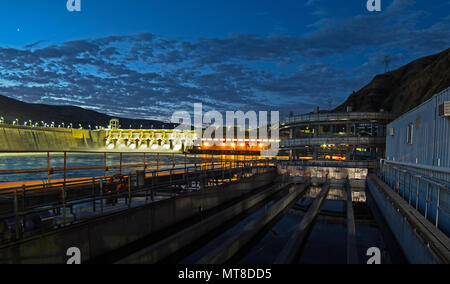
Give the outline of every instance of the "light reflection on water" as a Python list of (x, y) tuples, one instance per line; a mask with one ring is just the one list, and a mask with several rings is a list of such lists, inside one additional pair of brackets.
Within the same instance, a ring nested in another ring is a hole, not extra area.
[[(47, 153), (40, 154), (0, 155), (0, 170), (27, 169), (38, 168), (47, 169)], [(104, 166), (104, 153), (94, 154), (67, 154), (67, 167)], [(15, 174), (9, 175), (0, 175), (0, 182), (44, 180), (48, 178), (47, 171), (40, 173)], [(105, 172), (103, 168), (92, 170), (68, 171), (67, 178), (79, 178), (97, 176), (104, 176)], [(122, 164), (144, 164), (144, 159), (143, 154), (124, 154)], [(64, 154), (60, 154), (52, 153), (50, 157), (50, 168), (64, 167)], [(118, 166), (120, 163), (120, 155), (117, 153), (112, 154), (107, 154), (107, 166)], [(172, 154), (168, 155), (159, 155), (159, 163), (167, 163), (171, 164), (173, 159)], [(146, 164), (157, 164), (157, 154), (146, 154)], [(55, 172), (51, 175), (51, 179), (62, 179), (65, 173), (61, 172)], [(174, 159), (176, 163), (184, 163), (184, 155), (174, 155)], [(111, 176), (120, 172), (120, 169), (108, 169), (108, 175)], [(159, 169), (171, 169), (171, 165), (159, 166)], [(194, 156), (188, 156), (188, 163), (194, 162)], [(122, 173), (128, 173), (134, 169), (129, 168), (125, 168)], [(149, 166), (147, 170), (155, 170), (156, 166)]]
[[(347, 234), (346, 201), (342, 200), (337, 200), (336, 196), (346, 196), (341, 194), (336, 189), (335, 194), (330, 195), (330, 199), (325, 200), (320, 214), (313, 227), (305, 246), (302, 251), (299, 261), (300, 264), (347, 264)], [(313, 197), (319, 192), (317, 188), (313, 188), (305, 193), (306, 198), (300, 199), (293, 207), (272, 229), (272, 230), (253, 246), (248, 253), (241, 261), (242, 264), (272, 264), (291, 237), (295, 229), (301, 222), (305, 213), (314, 200)], [(372, 217), (366, 215), (363, 219), (368, 219), (361, 223), (356, 222), (357, 246), (359, 259), (360, 263), (365, 263), (367, 258), (366, 253), (370, 247), (378, 247), (383, 252), (382, 257), (382, 263), (391, 263), (390, 257), (383, 240), (379, 229)], [(366, 208), (366, 204), (361, 202), (357, 206)], [(335, 215), (335, 217), (326, 217), (327, 214)]]
[(271, 201), (257, 211), (246, 218), (237, 224), (215, 239), (211, 241), (200, 249), (186, 258), (179, 263), (184, 264), (190, 264), (198, 262), (202, 257), (219, 246), (233, 236), (234, 234), (242, 229), (251, 222), (255, 220), (263, 214), (267, 212), (268, 208), (273, 205), (274, 201)]

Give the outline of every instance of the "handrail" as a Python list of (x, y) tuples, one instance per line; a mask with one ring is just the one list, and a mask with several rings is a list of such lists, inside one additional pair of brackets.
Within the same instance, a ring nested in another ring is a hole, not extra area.
[[(103, 177), (86, 177), (75, 179), (68, 179), (65, 181), (61, 181), (53, 183), (46, 183), (44, 187), (49, 188), (53, 186), (61, 186), (67, 184), (75, 186), (79, 186), (84, 184), (81, 182), (87, 181), (87, 185), (91, 183), (93, 178), (97, 181), (103, 181), (112, 177), (110, 176), (105, 176)], [(154, 173), (160, 173), (181, 170), (191, 169), (196, 167), (190, 167), (187, 165), (192, 165), (196, 162), (189, 162), (185, 164), (183, 163), (179, 163), (173, 164), (171, 163), (159, 164), (159, 166), (173, 166), (170, 168), (162, 168), (155, 170), (147, 170), (149, 164), (148, 163), (145, 172), (149, 174)], [(197, 163), (198, 167), (203, 167), (203, 165), (212, 166), (222, 165), (224, 163), (237, 163), (234, 161), (230, 161), (224, 160), (223, 163), (218, 160), (204, 160)], [(33, 185), (23, 185), (15, 187), (0, 188), (0, 193), (3, 191), (9, 191), (17, 189), (28, 189), (37, 188), (41, 189), (45, 184), (37, 184)], [(124, 168), (142, 168), (145, 164), (126, 164), (121, 166)], [(100, 166), (98, 167), (86, 167), (82, 170), (97, 169), (104, 169)], [(260, 160), (248, 160), (246, 161), (238, 161), (241, 162), (256, 162)], [(67, 171), (80, 168), (66, 168), (66, 172)], [(119, 166), (114, 167), (108, 166), (109, 169), (114, 168), (118, 169)], [(126, 177), (129, 175), (122, 175)], [(43, 171), (46, 172), (47, 168)]]
[[(0, 220), (15, 220), (10, 229), (15, 231), (15, 237), (9, 241), (14, 241), (22, 239), (24, 233), (34, 233), (24, 228), (25, 220), (29, 215), (52, 211), (51, 217), (60, 220), (47, 230), (68, 226), (111, 213), (109, 209), (104, 210), (108, 200), (115, 199), (115, 204), (119, 205), (116, 209), (123, 211), (132, 208), (132, 198), (145, 198), (145, 204), (150, 197), (153, 203), (155, 190), (170, 189), (174, 186), (178, 186), (181, 190), (185, 184), (187, 191), (191, 190), (192, 181), (196, 182), (198, 189), (207, 189), (218, 185), (236, 182), (235, 175), (244, 176), (258, 174), (260, 170), (252, 171), (245, 170), (253, 168), (265, 168), (274, 166), (270, 160), (245, 160), (244, 161), (226, 160), (210, 163), (197, 163), (193, 166), (178, 167), (148, 171), (144, 170), (147, 178), (152, 177), (152, 183), (142, 187), (132, 186), (132, 176), (123, 176), (128, 186), (120, 192), (104, 192), (105, 181), (108, 177), (95, 177), (88, 179), (83, 179), (84, 183), (74, 186), (85, 186), (85, 190), (92, 186), (92, 192), (71, 197), (66, 194), (78, 189), (59, 182), (62, 186), (54, 189), (56, 194), (61, 193), (60, 197), (53, 202), (44, 201), (27, 205), (25, 199), (34, 196), (28, 193), (22, 188), (15, 188), (7, 195), (0, 196), (0, 198), (5, 197), (9, 202), (13, 201), (13, 210), (1, 214)], [(79, 218), (80, 210), (74, 207), (83, 204), (88, 205), (90, 214)], [(159, 180), (160, 174), (164, 172), (170, 172), (170, 179), (164, 180)], [(222, 171), (222, 179), (210, 175), (209, 171)], [(178, 172), (183, 171), (183, 175), (175, 179), (171, 177)], [(113, 183), (109, 186), (122, 184), (122, 182)], [(182, 192), (169, 192), (176, 195)]]
[(372, 112), (350, 112), (348, 113), (317, 113), (300, 115), (298, 116), (288, 117), (282, 120), (282, 126), (294, 124), (299, 123), (312, 122), (320, 122), (329, 121), (333, 120), (339, 122), (344, 122), (352, 120), (362, 120), (381, 119), (390, 120), (395, 118), (395, 115), (390, 113)]
[(276, 162), (280, 165), (305, 166), (315, 166), (317, 165), (327, 167), (327, 166), (334, 167), (365, 167), (363, 168), (370, 167), (376, 167), (378, 166), (378, 162), (373, 160), (369, 160), (365, 161), (364, 160), (358, 161), (345, 161), (323, 160), (301, 160), (299, 161), (280, 161)]
[(405, 174), (408, 174), (413, 177), (424, 181), (425, 182), (433, 185), (437, 187), (445, 190), (445, 191), (450, 193), (450, 188), (445, 184), (432, 179), (428, 177), (426, 177), (422, 175), (414, 174), (409, 171), (399, 167), (391, 167)]
[[(56, 172), (63, 172), (64, 170), (69, 171), (94, 170), (104, 169), (105, 166), (88, 166), (84, 167), (66, 167), (46, 168), (24, 169), (2, 170), (0, 170), (0, 175), (20, 174), (29, 173), (40, 173), (49, 171)], [(134, 163), (119, 165), (107, 165), (106, 167), (109, 169), (132, 168), (142, 167), (146, 166), (147, 168), (150, 167), (159, 165), (160, 166), (172, 166), (173, 164), (171, 161), (166, 163)], [(212, 160), (207, 160), (210, 161)], [(181, 163), (176, 163), (179, 164)]]
[(384, 163), (402, 166), (414, 168), (422, 170), (428, 170), (432, 171), (446, 174), (450, 174), (450, 168), (439, 167), (423, 165), (407, 163), (393, 161), (391, 160), (381, 159), (382, 163)]
[[(162, 168), (169, 167), (174, 168), (178, 165), (182, 165), (185, 167), (192, 164), (213, 163), (220, 161), (217, 157), (218, 155), (196, 155), (189, 156), (185, 153), (181, 154), (162, 152), (127, 152), (105, 151), (60, 151), (0, 151), (0, 154), (5, 153), (10, 154), (14, 153), (19, 154), (29, 153), (42, 154), (47, 154), (47, 168), (16, 169), (0, 170), (0, 176), (20, 174), (26, 174), (47, 173), (47, 179), (50, 180), (52, 175), (56, 172), (64, 172), (64, 180), (67, 181), (67, 173), (75, 171), (104, 170), (106, 177), (108, 171), (112, 169), (116, 170), (119, 169), (122, 174), (122, 169), (137, 168), (144, 168), (142, 169), (155, 168), (158, 170)], [(96, 166), (83, 166), (73, 167), (67, 166), (67, 161), (70, 157), (71, 154), (84, 154), (103, 155), (103, 164)], [(64, 167), (60, 166), (56, 167), (51, 167), (51, 158), (55, 158), (55, 154), (64, 154)], [(137, 162), (124, 164), (122, 159), (129, 158), (139, 158), (140, 155), (143, 159), (143, 162)], [(112, 159), (115, 160), (119, 157), (120, 159), (120, 164), (108, 165), (107, 161)], [(161, 161), (161, 158), (172, 159), (168, 161)], [(153, 160), (148, 161), (149, 157)], [(114, 154), (114, 158), (110, 157)], [(184, 157), (184, 161), (180, 160)]]
[[(170, 172), (175, 175), (177, 171), (184, 170), (183, 174), (187, 174), (194, 173), (195, 169), (198, 173), (200, 165), (196, 168), (196, 167), (181, 168), (158, 170), (160, 171), (150, 171), (145, 173), (152, 174), (152, 177), (159, 177), (159, 175), (153, 175), (158, 174), (165, 172)], [(104, 182), (112, 178), (112, 176), (107, 177), (93, 178), (82, 179), (87, 182), (83, 183), (72, 184), (77, 187), (90, 185), (95, 184), (100, 182)], [(223, 168), (217, 167), (209, 170), (235, 169), (239, 169), (243, 167), (238, 166), (234, 166), (224, 167)], [(64, 186), (64, 185), (63, 182), (52, 184), (53, 186), (59, 185), (65, 187), (65, 190), (68, 191), (74, 188), (69, 185)], [(160, 183), (154, 186), (154, 188), (164, 187), (168, 184)], [(26, 188), (23, 187), (16, 188), (11, 188), (7, 190), (13, 191), (20, 189), (22, 190)], [(130, 176), (129, 175), (125, 175), (124, 178), (129, 180)], [(56, 187), (55, 190), (60, 191), (62, 187)], [(7, 196), (3, 195), (3, 197), (8, 197), (7, 199), (11, 200), (11, 196)], [(144, 190), (134, 190), (134, 192), (146, 191)], [(80, 203), (83, 204), (88, 201), (84, 200)], [(120, 183), (112, 183), (112, 185), (116, 185)], [(44, 205), (40, 205), (36, 208), (40, 208)], [(48, 203), (47, 205), (52, 205), (52, 203)], [(212, 166), (212, 164), (208, 164), (208, 166)], [(86, 197), (81, 198), (86, 200)], [(12, 191), (11, 194), (15, 194)], [(26, 195), (30, 197), (30, 194)], [(0, 216), (1, 217), (5, 216)]]
[[(437, 170), (433, 167), (394, 162), (383, 160), (381, 164), (381, 170), (378, 175), (400, 196), (404, 199), (408, 199), (409, 204), (413, 206), (420, 213), (431, 222), (433, 222), (438, 229), (441, 223), (441, 212), (445, 212), (447, 217), (450, 212), (447, 203), (442, 198), (442, 192), (447, 196), (450, 192), (449, 183), (427, 176), (411, 169), (418, 169), (432, 171), (436, 174)], [(421, 193), (423, 185), (426, 185), (426, 197), (422, 199), (422, 206), (426, 208), (421, 210), (419, 205), (421, 202)], [(429, 212), (431, 206), (435, 206), (434, 219), (432, 219), (432, 215)], [(412, 204), (415, 197), (415, 206)], [(437, 196), (435, 198), (429, 197), (433, 195)], [(449, 233), (447, 228), (445, 226), (444, 230), (447, 229), (447, 234)], [(438, 171), (446, 173), (445, 170)], [(448, 224), (448, 217), (446, 221)]]

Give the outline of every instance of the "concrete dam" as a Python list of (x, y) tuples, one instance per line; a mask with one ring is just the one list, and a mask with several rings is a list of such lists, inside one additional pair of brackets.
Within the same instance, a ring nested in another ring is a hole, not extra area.
[(8, 125), (0, 125), (0, 151), (68, 151), (83, 150), (104, 149), (105, 145), (105, 131), (95, 131), (80, 129), (43, 128), (38, 127), (34, 128)]
[(4, 152), (51, 151), (59, 152), (64, 151), (125, 151), (167, 152), (174, 153), (183, 152), (193, 147), (196, 138), (194, 131), (168, 130), (121, 129), (103, 129), (95, 130), (64, 128), (32, 127), (14, 125), (0, 124), (0, 151)]

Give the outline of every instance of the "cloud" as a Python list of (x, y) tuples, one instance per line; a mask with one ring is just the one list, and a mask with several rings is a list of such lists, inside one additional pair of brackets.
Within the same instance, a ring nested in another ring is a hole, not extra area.
[[(364, 85), (376, 74), (385, 70), (381, 58), (390, 53), (393, 68), (418, 57), (446, 49), (450, 44), (450, 22), (445, 19), (436, 19), (430, 26), (421, 23), (427, 16), (424, 12), (415, 10), (411, 0), (395, 0), (382, 14), (360, 15), (350, 18), (322, 18), (311, 25), (312, 32), (298, 36), (286, 35), (272, 35), (264, 37), (250, 34), (239, 34), (221, 38), (199, 38), (194, 40), (172, 39), (148, 33), (77, 40), (44, 46), (42, 41), (30, 44), (21, 49), (0, 47), (0, 93), (30, 102), (57, 104), (74, 104), (113, 115), (136, 118), (152, 118), (168, 120), (175, 110), (192, 110), (192, 103), (203, 102), (206, 109), (229, 110), (270, 110), (279, 109), (285, 114), (290, 111), (303, 112), (310, 111), (314, 105), (330, 107), (343, 101), (348, 94)], [(316, 5), (318, 1), (308, 1), (306, 5)]]

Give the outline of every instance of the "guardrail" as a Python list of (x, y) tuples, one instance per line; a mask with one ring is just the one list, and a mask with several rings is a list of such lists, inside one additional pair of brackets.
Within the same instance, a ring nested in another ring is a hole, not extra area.
[[(206, 189), (234, 181), (245, 175), (258, 173), (258, 169), (276, 165), (273, 160), (258, 158), (231, 159), (224, 157), (201, 156), (203, 157), (183, 155), (183, 161), (176, 160), (174, 155), (169, 155), (172, 161), (164, 163), (159, 161), (162, 155), (156, 154), (156, 163), (128, 164), (119, 164), (119, 169), (134, 168), (141, 168), (140, 173), (110, 176), (70, 179), (64, 179), (59, 181), (32, 185), (25, 185), (0, 189), (0, 205), (8, 210), (0, 211), (0, 244), (4, 240), (11, 241), (19, 240), (28, 235), (50, 230), (74, 224), (93, 217), (117, 211), (128, 210), (134, 205), (144, 204), (150, 201), (156, 201), (155, 195), (159, 193), (164, 194), (163, 199), (187, 192)], [(88, 167), (65, 167), (61, 169), (56, 168), (52, 169), (67, 172), (73, 170), (99, 169), (99, 165)], [(31, 173), (49, 169), (24, 169), (20, 172)], [(5, 171), (1, 174), (16, 174), (16, 169), (9, 172)], [(48, 227), (43, 225), (44, 220), (48, 220)], [(87, 217), (79, 217), (87, 212)], [(63, 152), (65, 160), (67, 152)], [(115, 190), (120, 186), (121, 191)], [(139, 153), (145, 157), (146, 153)], [(87, 153), (83, 151), (77, 153)]]
[(368, 168), (372, 169), (380, 167), (377, 161), (321, 161), (307, 160), (305, 161), (286, 161), (278, 162), (279, 165), (286, 166), (294, 166), (317, 167), (334, 167), (355, 168)]
[(448, 236), (450, 236), (450, 185), (447, 179), (439, 179), (445, 176), (450, 177), (450, 172), (448, 169), (428, 167), (426, 166), (414, 165), (382, 160), (379, 176), (381, 178), (414, 208), (433, 224)]
[(291, 139), (283, 140), (280, 144), (281, 148), (285, 148), (298, 147), (309, 146), (334, 145), (369, 145), (378, 144), (382, 145), (386, 143), (385, 137), (347, 137), (329, 136), (331, 137), (313, 138), (309, 138)]
[[(178, 164), (188, 165), (190, 164), (210, 162), (222, 156), (216, 155), (195, 155), (168, 153), (142, 152), (95, 151), (1, 151), (2, 154), (42, 154), (46, 156), (47, 167), (43, 168), (14, 169), (6, 170), (0, 170), (0, 177), (6, 175), (34, 173), (47, 173), (47, 180), (50, 181), (53, 175), (57, 172), (63, 173), (63, 180), (67, 181), (67, 173), (73, 171), (104, 170), (104, 176), (108, 176), (108, 172), (113, 169), (119, 170), (120, 174), (124, 169), (137, 168), (141, 168), (144, 170), (152, 168), (158, 170), (167, 167), (172, 167)], [(70, 167), (68, 164), (68, 156), (77, 154), (98, 155), (103, 155), (103, 163), (101, 165)], [(63, 166), (55, 167), (52, 166), (52, 159), (57, 155), (63, 155)], [(124, 157), (129, 157), (137, 158), (139, 155), (142, 162), (124, 164)], [(234, 159), (255, 159), (255, 156), (248, 156), (246, 157), (234, 157)], [(118, 159), (117, 164), (114, 165), (108, 164), (108, 160), (116, 160)], [(164, 162), (163, 158), (168, 162)]]
[(380, 113), (370, 112), (366, 113), (360, 112), (350, 112), (348, 113), (328, 113), (308, 114), (297, 116), (287, 118), (281, 121), (281, 126), (288, 126), (292, 124), (304, 123), (319, 122), (343, 122), (355, 120), (367, 121), (368, 120), (391, 120), (395, 118), (395, 115), (388, 113)]

